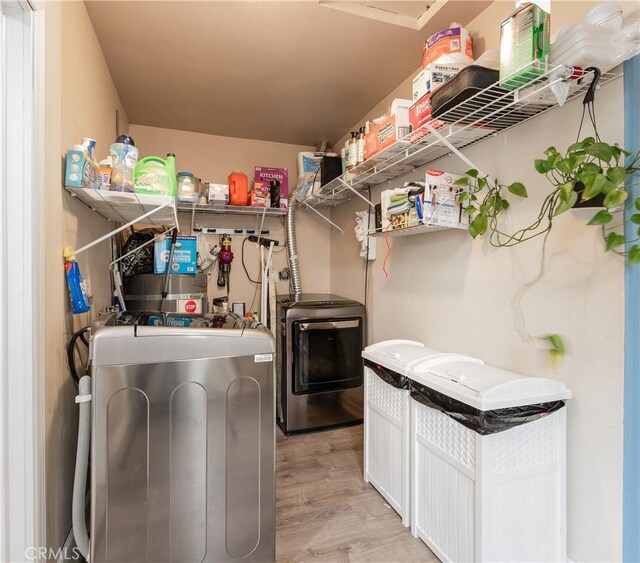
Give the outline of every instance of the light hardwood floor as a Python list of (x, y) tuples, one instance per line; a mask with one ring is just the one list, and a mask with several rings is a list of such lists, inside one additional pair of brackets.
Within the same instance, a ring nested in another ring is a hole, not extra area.
[(378, 563), (439, 561), (420, 540), (412, 537), (409, 529), (404, 528), (399, 517), (374, 488), (363, 480), (363, 427), (360, 425), (341, 429), (286, 438), (278, 428), (276, 479), (276, 555), (279, 562), (365, 562)]

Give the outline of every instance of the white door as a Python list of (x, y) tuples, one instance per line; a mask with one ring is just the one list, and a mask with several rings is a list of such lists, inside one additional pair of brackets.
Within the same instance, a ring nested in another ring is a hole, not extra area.
[(43, 417), (41, 367), (41, 288), (38, 280), (42, 279), (41, 255), (38, 246), (41, 213), (37, 151), (42, 149), (36, 126), (40, 114), (36, 100), (41, 103), (39, 73), (42, 69), (37, 45), (41, 45), (42, 24), (30, 4), (21, 1), (1, 0), (0, 5), (0, 342), (0, 561), (21, 561), (42, 559), (44, 519), (42, 468), (44, 450), (41, 423)]

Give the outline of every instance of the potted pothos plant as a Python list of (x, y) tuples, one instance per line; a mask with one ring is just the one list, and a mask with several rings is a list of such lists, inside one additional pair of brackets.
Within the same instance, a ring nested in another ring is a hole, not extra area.
[[(543, 252), (556, 217), (577, 206), (588, 206), (594, 201), (599, 208), (587, 223), (601, 230), (606, 250), (625, 256), (630, 264), (640, 264), (640, 196), (631, 201), (629, 197), (631, 188), (637, 185), (628, 180), (631, 175), (640, 171), (640, 152), (633, 155), (616, 144), (612, 145), (593, 137), (588, 137), (573, 144), (563, 153), (551, 145), (544, 153), (544, 158), (534, 160), (535, 169), (548, 180), (551, 189), (542, 202), (539, 212), (530, 224), (513, 232), (507, 232), (500, 219), (510, 206), (510, 197), (528, 198), (528, 190), (522, 182), (503, 184), (497, 180), (482, 176), (473, 168), (455, 183), (464, 188), (458, 196), (458, 201), (465, 206), (464, 212), (470, 216), (469, 232), (472, 237), (487, 236), (490, 244), (496, 247), (512, 247), (538, 237), (544, 237)], [(541, 337), (549, 343), (552, 360), (566, 353), (564, 340), (557, 334)], [(638, 226), (637, 236), (630, 240), (625, 237), (625, 225), (629, 222)], [(626, 208), (631, 211), (624, 216), (619, 212)]]

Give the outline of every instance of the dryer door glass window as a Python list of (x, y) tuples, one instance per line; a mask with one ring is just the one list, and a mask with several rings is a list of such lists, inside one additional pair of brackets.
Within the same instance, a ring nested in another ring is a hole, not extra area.
[(293, 363), (293, 394), (307, 394), (345, 389), (359, 386), (362, 382), (362, 370), (360, 357), (362, 346), (362, 330), (361, 319), (350, 319), (311, 321), (297, 321), (293, 323), (293, 342), (294, 346)]

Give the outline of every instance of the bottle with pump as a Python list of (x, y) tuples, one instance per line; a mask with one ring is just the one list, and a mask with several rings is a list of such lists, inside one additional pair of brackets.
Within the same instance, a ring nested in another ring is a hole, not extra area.
[(66, 246), (63, 251), (63, 255), (65, 259), (65, 271), (72, 307), (73, 314), (81, 314), (90, 311), (90, 303), (85, 291), (85, 286), (82, 279), (79, 266), (75, 259), (74, 250), (72, 246)]
[(348, 153), (348, 157), (347, 170), (352, 171), (355, 167), (357, 163), (357, 143), (356, 132), (351, 132), (351, 137), (349, 140)]
[(357, 165), (364, 163), (365, 159), (365, 138), (364, 127), (360, 127), (357, 138)]

